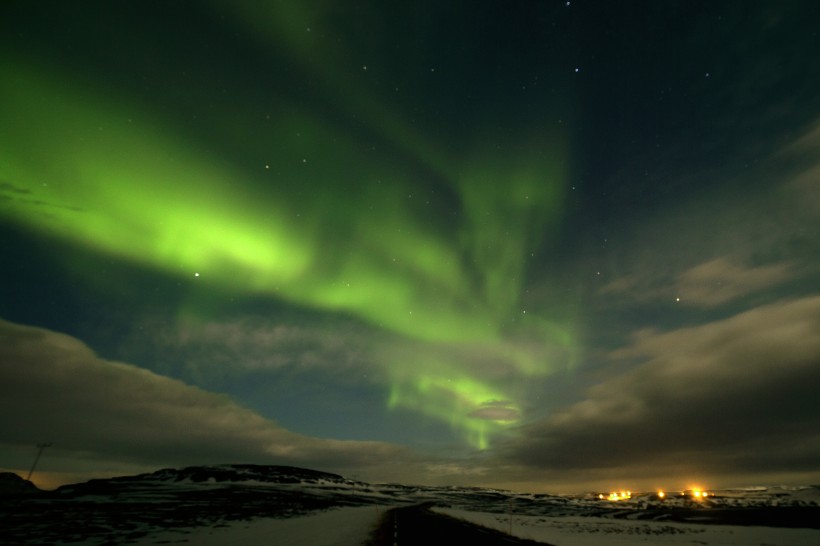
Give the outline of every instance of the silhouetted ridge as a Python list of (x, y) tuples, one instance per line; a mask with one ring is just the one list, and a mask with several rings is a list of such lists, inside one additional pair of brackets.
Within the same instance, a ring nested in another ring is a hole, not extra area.
[(238, 464), (194, 466), (179, 469), (167, 468), (148, 473), (104, 479), (93, 479), (84, 483), (61, 486), (58, 490), (65, 493), (82, 494), (94, 492), (110, 492), (114, 490), (152, 487), (159, 485), (183, 482), (200, 483), (232, 483), (253, 482), (275, 484), (346, 484), (353, 483), (340, 476), (335, 474), (297, 467), (272, 465)]
[(11, 495), (35, 493), (41, 491), (33, 483), (12, 472), (0, 472), (0, 495)]
[(225, 482), (255, 481), (273, 483), (300, 483), (304, 482), (313, 483), (320, 481), (333, 482), (345, 482), (344, 478), (338, 475), (309, 469), (288, 466), (243, 464), (231, 464), (229, 465), (201, 466), (186, 467), (181, 469), (162, 469), (152, 473), (137, 476), (142, 479), (153, 477), (165, 481), (178, 481), (189, 480), (195, 482), (204, 482), (208, 481)]

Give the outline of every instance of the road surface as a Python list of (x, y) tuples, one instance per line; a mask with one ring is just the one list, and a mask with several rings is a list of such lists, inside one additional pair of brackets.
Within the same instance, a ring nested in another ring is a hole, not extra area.
[(545, 546), (545, 543), (522, 539), (433, 512), (430, 508), (430, 503), (394, 509), (388, 512), (385, 517), (373, 544), (379, 546), (427, 546), (431, 544), (454, 544), (468, 546)]

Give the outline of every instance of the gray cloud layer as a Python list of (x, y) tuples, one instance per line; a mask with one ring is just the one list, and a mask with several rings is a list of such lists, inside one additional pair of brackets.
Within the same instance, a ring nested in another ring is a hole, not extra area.
[[(227, 462), (249, 462), (298, 465), (331, 470), (373, 467), (387, 461), (409, 461), (414, 458), (405, 449), (385, 443), (325, 440), (295, 434), (237, 404), (226, 396), (214, 394), (131, 365), (101, 359), (76, 338), (46, 330), (0, 321), (0, 437), (7, 446), (30, 446), (42, 441), (53, 441), (52, 458), (109, 460), (150, 465), (176, 465)], [(2, 465), (11, 466), (9, 461), (0, 461)]]
[(764, 474), (815, 471), (820, 455), (820, 400), (817, 396), (817, 386), (820, 382), (820, 297), (816, 296), (793, 301), (776, 303), (708, 324), (662, 333), (647, 330), (638, 334), (630, 346), (611, 353), (611, 359), (640, 359), (641, 365), (591, 387), (586, 399), (524, 429), (520, 439), (506, 446), (506, 455), (513, 461), (546, 470), (621, 469), (629, 467), (645, 473), (653, 469), (696, 469), (717, 474)]

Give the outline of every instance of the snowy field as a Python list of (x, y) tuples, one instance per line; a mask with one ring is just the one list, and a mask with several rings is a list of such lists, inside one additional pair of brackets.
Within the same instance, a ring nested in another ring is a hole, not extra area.
[[(764, 527), (747, 527), (724, 525), (704, 525), (668, 522), (645, 521), (590, 517), (562, 517), (512, 516), (512, 535), (560, 546), (667, 545), (740, 546), (820, 546), (820, 530)], [(434, 511), (505, 532), (510, 531), (510, 518), (506, 515), (438, 508)]]
[(113, 544), (158, 545), (162, 544), (215, 545), (352, 546), (366, 544), (382, 515), (390, 508), (422, 504), (435, 505), (438, 512), (523, 538), (560, 546), (623, 545), (782, 546), (820, 546), (820, 487), (762, 486), (712, 491), (700, 497), (682, 493), (664, 495), (662, 499), (655, 493), (637, 493), (619, 501), (601, 500), (602, 494), (560, 495), (517, 493), (492, 489), (412, 486), (397, 484), (368, 484), (309, 469), (253, 465), (220, 465), (159, 470), (153, 473), (98, 480), (65, 486), (55, 491), (38, 491), (15, 474), (5, 474), (5, 490), (0, 486), (0, 544), (103, 546)]
[[(820, 530), (719, 525), (706, 525), (624, 520), (590, 517), (560, 517), (514, 516), (512, 522), (512, 535), (560, 546), (677, 545), (730, 546), (817, 546), (820, 542)], [(137, 546), (168, 544), (192, 544), (206, 546), (233, 546), (259, 544), (281, 544), (291, 546), (359, 546), (365, 543), (385, 507), (344, 508), (309, 516), (285, 519), (263, 519), (221, 527), (204, 527), (155, 533), (133, 543)], [(505, 532), (509, 531), (510, 518), (505, 515), (438, 508), (437, 512)]]
[(166, 544), (190, 544), (200, 546), (244, 546), (260, 544), (278, 544), (290, 546), (360, 546), (365, 543), (378, 521), (382, 509), (370, 506), (364, 507), (343, 508), (308, 516), (284, 519), (261, 519), (248, 522), (239, 522), (220, 527), (202, 527), (153, 533), (131, 544), (142, 546)]

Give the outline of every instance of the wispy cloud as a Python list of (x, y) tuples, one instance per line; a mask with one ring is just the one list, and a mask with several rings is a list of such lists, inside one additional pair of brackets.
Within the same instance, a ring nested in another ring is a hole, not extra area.
[(342, 381), (355, 377), (358, 381), (365, 375), (372, 377), (378, 369), (370, 352), (373, 333), (364, 326), (351, 322), (336, 321), (331, 327), (321, 323), (308, 325), (298, 321), (283, 319), (275, 320), (255, 315), (245, 315), (217, 320), (174, 321), (144, 317), (121, 347), (125, 354), (140, 354), (144, 361), (146, 347), (152, 347), (149, 358), (160, 370), (166, 370), (175, 376), (207, 381), (211, 378), (240, 377), (248, 374), (275, 373), (285, 370), (300, 373), (315, 373), (332, 374)]
[(780, 156), (785, 162), (798, 160), (801, 166), (789, 185), (790, 189), (794, 191), (800, 198), (800, 205), (806, 209), (810, 214), (816, 214), (820, 207), (820, 122), (816, 122), (814, 128), (782, 150)]
[(737, 263), (726, 257), (719, 257), (691, 268), (678, 276), (676, 284), (676, 290), (683, 304), (707, 307), (713, 307), (760, 290), (772, 287), (791, 278), (792, 272), (789, 264), (781, 263), (755, 267), (750, 267)]
[(488, 420), (511, 421), (518, 420), (520, 416), (520, 411), (507, 401), (495, 401), (482, 404), (479, 408), (469, 413), (469, 417)]
[(745, 264), (736, 256), (730, 254), (699, 263), (668, 279), (653, 278), (648, 275), (631, 274), (620, 277), (604, 285), (598, 292), (603, 295), (621, 294), (637, 302), (646, 302), (655, 300), (678, 301), (684, 305), (700, 307), (714, 307), (730, 302), (759, 291), (770, 288), (792, 279), (795, 275), (793, 266), (789, 263), (777, 263), (755, 266)]

